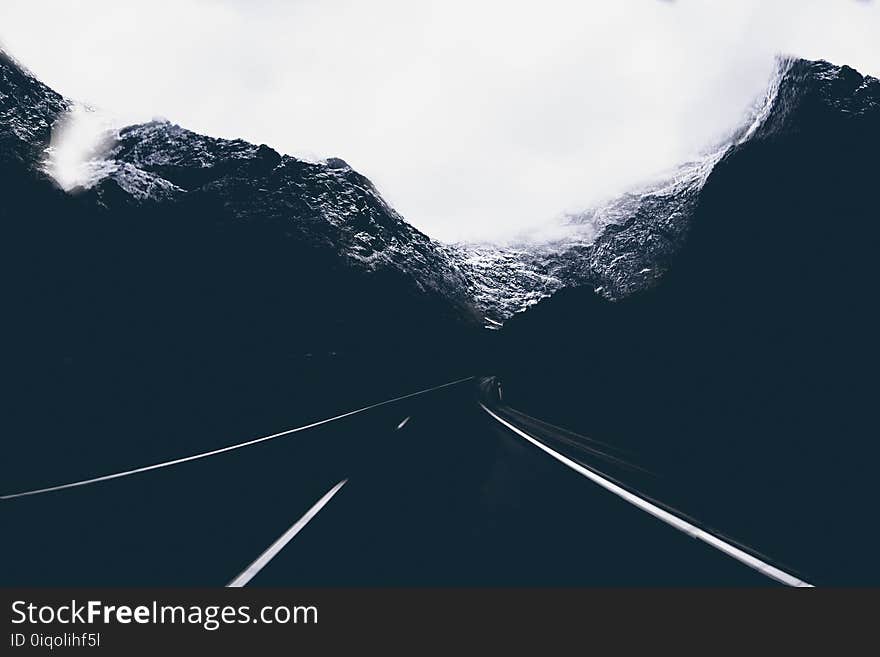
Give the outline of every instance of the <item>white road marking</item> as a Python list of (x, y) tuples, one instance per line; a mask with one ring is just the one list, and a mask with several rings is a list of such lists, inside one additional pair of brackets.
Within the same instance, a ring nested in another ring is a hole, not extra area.
[(475, 377), (471, 376), (427, 389), (419, 391), (374, 404), (330, 418), (299, 427), (225, 447), (168, 461), (84, 480), (39, 489), (0, 496), (0, 500), (6, 500), (82, 486), (110, 480), (180, 464), (239, 449), (306, 430), (367, 411), (375, 408), (471, 380)]
[(227, 587), (244, 587), (255, 576), (289, 543), (347, 482), (347, 478), (338, 483), (321, 498), (298, 520), (273, 543), (253, 562), (240, 574), (227, 584)]
[(640, 497), (600, 475), (592, 470), (552, 449), (497, 415), (481, 403), (481, 407), (494, 419), (554, 458), (609, 491), (635, 506), (677, 529), (715, 548), (772, 579), (792, 587), (811, 587), (814, 586), (765, 562), (737, 547)]
[(401, 430), (408, 422), (411, 418), (410, 416), (407, 416), (397, 425), (396, 430)]

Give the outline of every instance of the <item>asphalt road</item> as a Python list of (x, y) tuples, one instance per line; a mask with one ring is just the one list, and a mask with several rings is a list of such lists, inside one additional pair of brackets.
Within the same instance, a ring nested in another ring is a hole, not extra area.
[[(0, 506), (3, 533), (0, 581), (7, 586), (66, 585), (79, 586), (363, 586), (754, 586), (796, 584), (798, 575), (785, 568), (768, 577), (769, 559), (747, 547), (738, 558), (724, 548), (740, 549), (716, 531), (694, 538), (705, 527), (666, 507), (651, 491), (651, 474), (613, 448), (515, 412), (498, 399), (494, 379), (470, 379), (239, 447), (99, 481), (26, 496), (7, 497), (23, 491), (4, 491)], [(72, 473), (72, 482), (106, 473)], [(188, 455), (171, 454), (169, 462)]]

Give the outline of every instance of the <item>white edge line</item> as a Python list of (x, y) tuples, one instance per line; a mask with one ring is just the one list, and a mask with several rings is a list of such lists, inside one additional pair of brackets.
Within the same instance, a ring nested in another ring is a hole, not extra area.
[(0, 500), (6, 500), (45, 493), (97, 483), (188, 462), (231, 451), (306, 430), (385, 405), (454, 385), (474, 379), (471, 376), (434, 387), (412, 393), (374, 404), (333, 417), (302, 426), (277, 433), (209, 451), (172, 460), (84, 480), (28, 491), (4, 495), (0, 496)]
[(234, 588), (243, 587), (255, 576), (290, 542), (349, 480), (345, 479), (338, 483), (326, 493), (298, 520), (287, 530), (241, 573), (225, 586)]
[(702, 541), (763, 574), (781, 583), (795, 587), (812, 587), (814, 586), (765, 562), (737, 547), (640, 497), (571, 459), (555, 451), (497, 415), (480, 402), (481, 407), (494, 419), (562, 463), (633, 505), (692, 537)]

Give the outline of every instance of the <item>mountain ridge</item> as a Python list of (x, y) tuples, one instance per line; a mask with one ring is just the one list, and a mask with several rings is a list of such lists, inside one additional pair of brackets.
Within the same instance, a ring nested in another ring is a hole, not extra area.
[[(107, 209), (147, 203), (192, 204), (196, 199), (219, 209), (219, 224), (253, 221), (275, 226), (280, 240), (298, 239), (309, 247), (334, 253), (345, 266), (369, 273), (387, 271), (407, 280), (415, 294), (428, 294), (450, 309), (445, 313), (469, 324), (494, 328), (565, 287), (592, 287), (608, 299), (620, 299), (656, 284), (663, 276), (671, 259), (684, 245), (700, 190), (716, 164), (738, 143), (785, 130), (787, 115), (810, 100), (810, 93), (834, 100), (828, 86), (854, 85), (853, 94), (872, 81), (846, 66), (781, 57), (764, 99), (730, 137), (699, 159), (681, 165), (671, 176), (564, 219), (561, 235), (549, 240), (529, 239), (506, 246), (491, 244), (443, 244), (412, 227), (383, 199), (369, 180), (338, 158), (310, 163), (240, 139), (221, 139), (198, 134), (165, 120), (127, 126), (113, 132), (91, 159), (93, 179), (75, 193)], [(22, 92), (4, 95), (3, 115), (12, 128), (3, 139), (16, 141), (9, 150), (20, 162), (41, 160), (53, 128), (73, 104), (41, 83), (6, 54), (2, 54), (4, 85)]]
[(499, 369), (507, 402), (516, 408), (629, 451), (638, 464), (679, 492), (663, 496), (666, 503), (692, 517), (725, 526), (732, 535), (771, 554), (798, 554), (810, 582), (862, 585), (880, 580), (874, 557), (880, 544), (880, 533), (869, 518), (877, 496), (872, 469), (880, 454), (874, 435), (880, 326), (876, 309), (876, 254), (880, 241), (880, 210), (876, 195), (876, 159), (880, 149), (880, 81), (823, 61), (788, 60), (763, 121), (748, 128), (717, 161), (694, 199), (683, 245), (668, 257), (665, 274), (654, 283), (614, 301), (588, 287), (565, 289), (509, 320), (500, 332)]

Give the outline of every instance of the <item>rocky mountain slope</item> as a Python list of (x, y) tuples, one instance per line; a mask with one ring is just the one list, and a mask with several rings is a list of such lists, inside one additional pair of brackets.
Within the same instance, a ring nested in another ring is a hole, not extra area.
[[(778, 73), (769, 85), (767, 95), (739, 131), (698, 160), (684, 164), (667, 177), (561, 221), (552, 240), (528, 238), (510, 245), (482, 244), (442, 244), (417, 231), (384, 201), (370, 181), (336, 157), (323, 162), (308, 162), (278, 153), (268, 146), (202, 136), (166, 121), (130, 126), (106, 135), (90, 156), (80, 195), (105, 211), (132, 211), (143, 206), (204, 213), (200, 206), (216, 208), (213, 227), (232, 230), (247, 225), (276, 233), (279, 239), (324, 254), (341, 267), (378, 277), (391, 276), (406, 284), (412, 294), (432, 298), (448, 319), (495, 329), (509, 318), (563, 288), (591, 286), (609, 299), (618, 299), (653, 285), (666, 270), (669, 259), (684, 243), (697, 197), (709, 173), (728, 150), (763, 126), (791, 60), (781, 60)], [(73, 104), (46, 87), (4, 55), (4, 110), (12, 141), (3, 153), (42, 171), (53, 126), (62, 122)]]
[(292, 240), (311, 249), (332, 253), (348, 266), (369, 273), (393, 271), (410, 280), (419, 294), (426, 294), (448, 303), (452, 313), (469, 320), (474, 314), (463, 273), (450, 261), (447, 249), (409, 225), (385, 202), (370, 181), (336, 157), (316, 164), (281, 155), (265, 145), (258, 146), (238, 140), (223, 140), (199, 135), (168, 122), (155, 122), (121, 129), (107, 153), (103, 154), (107, 174), (94, 188), (100, 202), (108, 208), (119, 202), (205, 204), (224, 207), (221, 222), (230, 226), (256, 221), (278, 232), (279, 239)]
[(683, 163), (670, 173), (596, 206), (558, 220), (553, 239), (525, 238), (509, 246), (457, 244), (457, 251), (470, 278), (478, 305), (495, 326), (563, 288), (590, 287), (609, 300), (621, 299), (655, 285), (667, 270), (671, 259), (684, 245), (702, 188), (716, 165), (733, 148), (756, 135), (756, 131), (772, 129), (767, 124), (769, 118), (778, 116), (777, 105), (783, 101), (777, 97), (781, 83), (798, 63), (790, 58), (780, 58), (765, 94), (745, 116), (741, 126), (693, 161)]
[[(765, 109), (721, 155), (688, 203), (660, 204), (658, 212), (640, 213), (598, 239), (591, 253), (610, 248), (606, 262), (633, 252), (634, 268), (651, 265), (656, 252), (663, 258), (666, 273), (654, 283), (613, 302), (589, 288), (563, 290), (510, 320), (501, 332), (505, 398), (516, 407), (629, 450), (633, 458), (673, 491), (664, 501), (770, 555), (791, 555), (807, 578), (818, 583), (863, 584), (880, 582), (875, 556), (880, 544), (876, 523), (866, 523), (878, 498), (872, 469), (880, 456), (876, 435), (876, 378), (880, 361), (876, 255), (880, 240), (880, 211), (875, 190), (880, 149), (880, 80), (824, 61), (784, 60)], [(649, 249), (677, 211), (689, 216), (683, 242), (670, 230), (672, 248)]]
[(0, 159), (5, 168), (14, 164), (28, 166), (41, 159), (43, 149), (49, 142), (53, 125), (62, 113), (69, 109), (69, 102), (42, 83), (6, 53), (0, 49)]
[[(417, 295), (426, 295), (445, 307), (444, 316), (492, 328), (562, 288), (584, 286), (596, 289), (608, 299), (619, 299), (655, 284), (685, 240), (701, 188), (717, 163), (736, 145), (779, 128), (790, 91), (784, 81), (800, 63), (782, 58), (765, 96), (739, 130), (699, 159), (682, 165), (673, 174), (561, 221), (554, 239), (526, 239), (510, 245), (482, 244), (440, 244), (415, 229), (384, 201), (370, 181), (336, 157), (323, 162), (308, 162), (277, 153), (268, 146), (202, 136), (165, 121), (126, 127), (101, 142), (88, 162), (91, 172), (81, 193), (104, 210), (163, 205), (177, 209), (205, 204), (221, 209), (214, 224), (227, 227), (249, 224), (276, 231), (279, 238), (336, 258), (341, 266), (373, 275), (398, 277)], [(3, 54), (3, 158), (15, 158), (37, 176), (44, 174), (45, 149), (54, 126), (62, 120), (73, 104), (46, 87), (7, 56)]]

